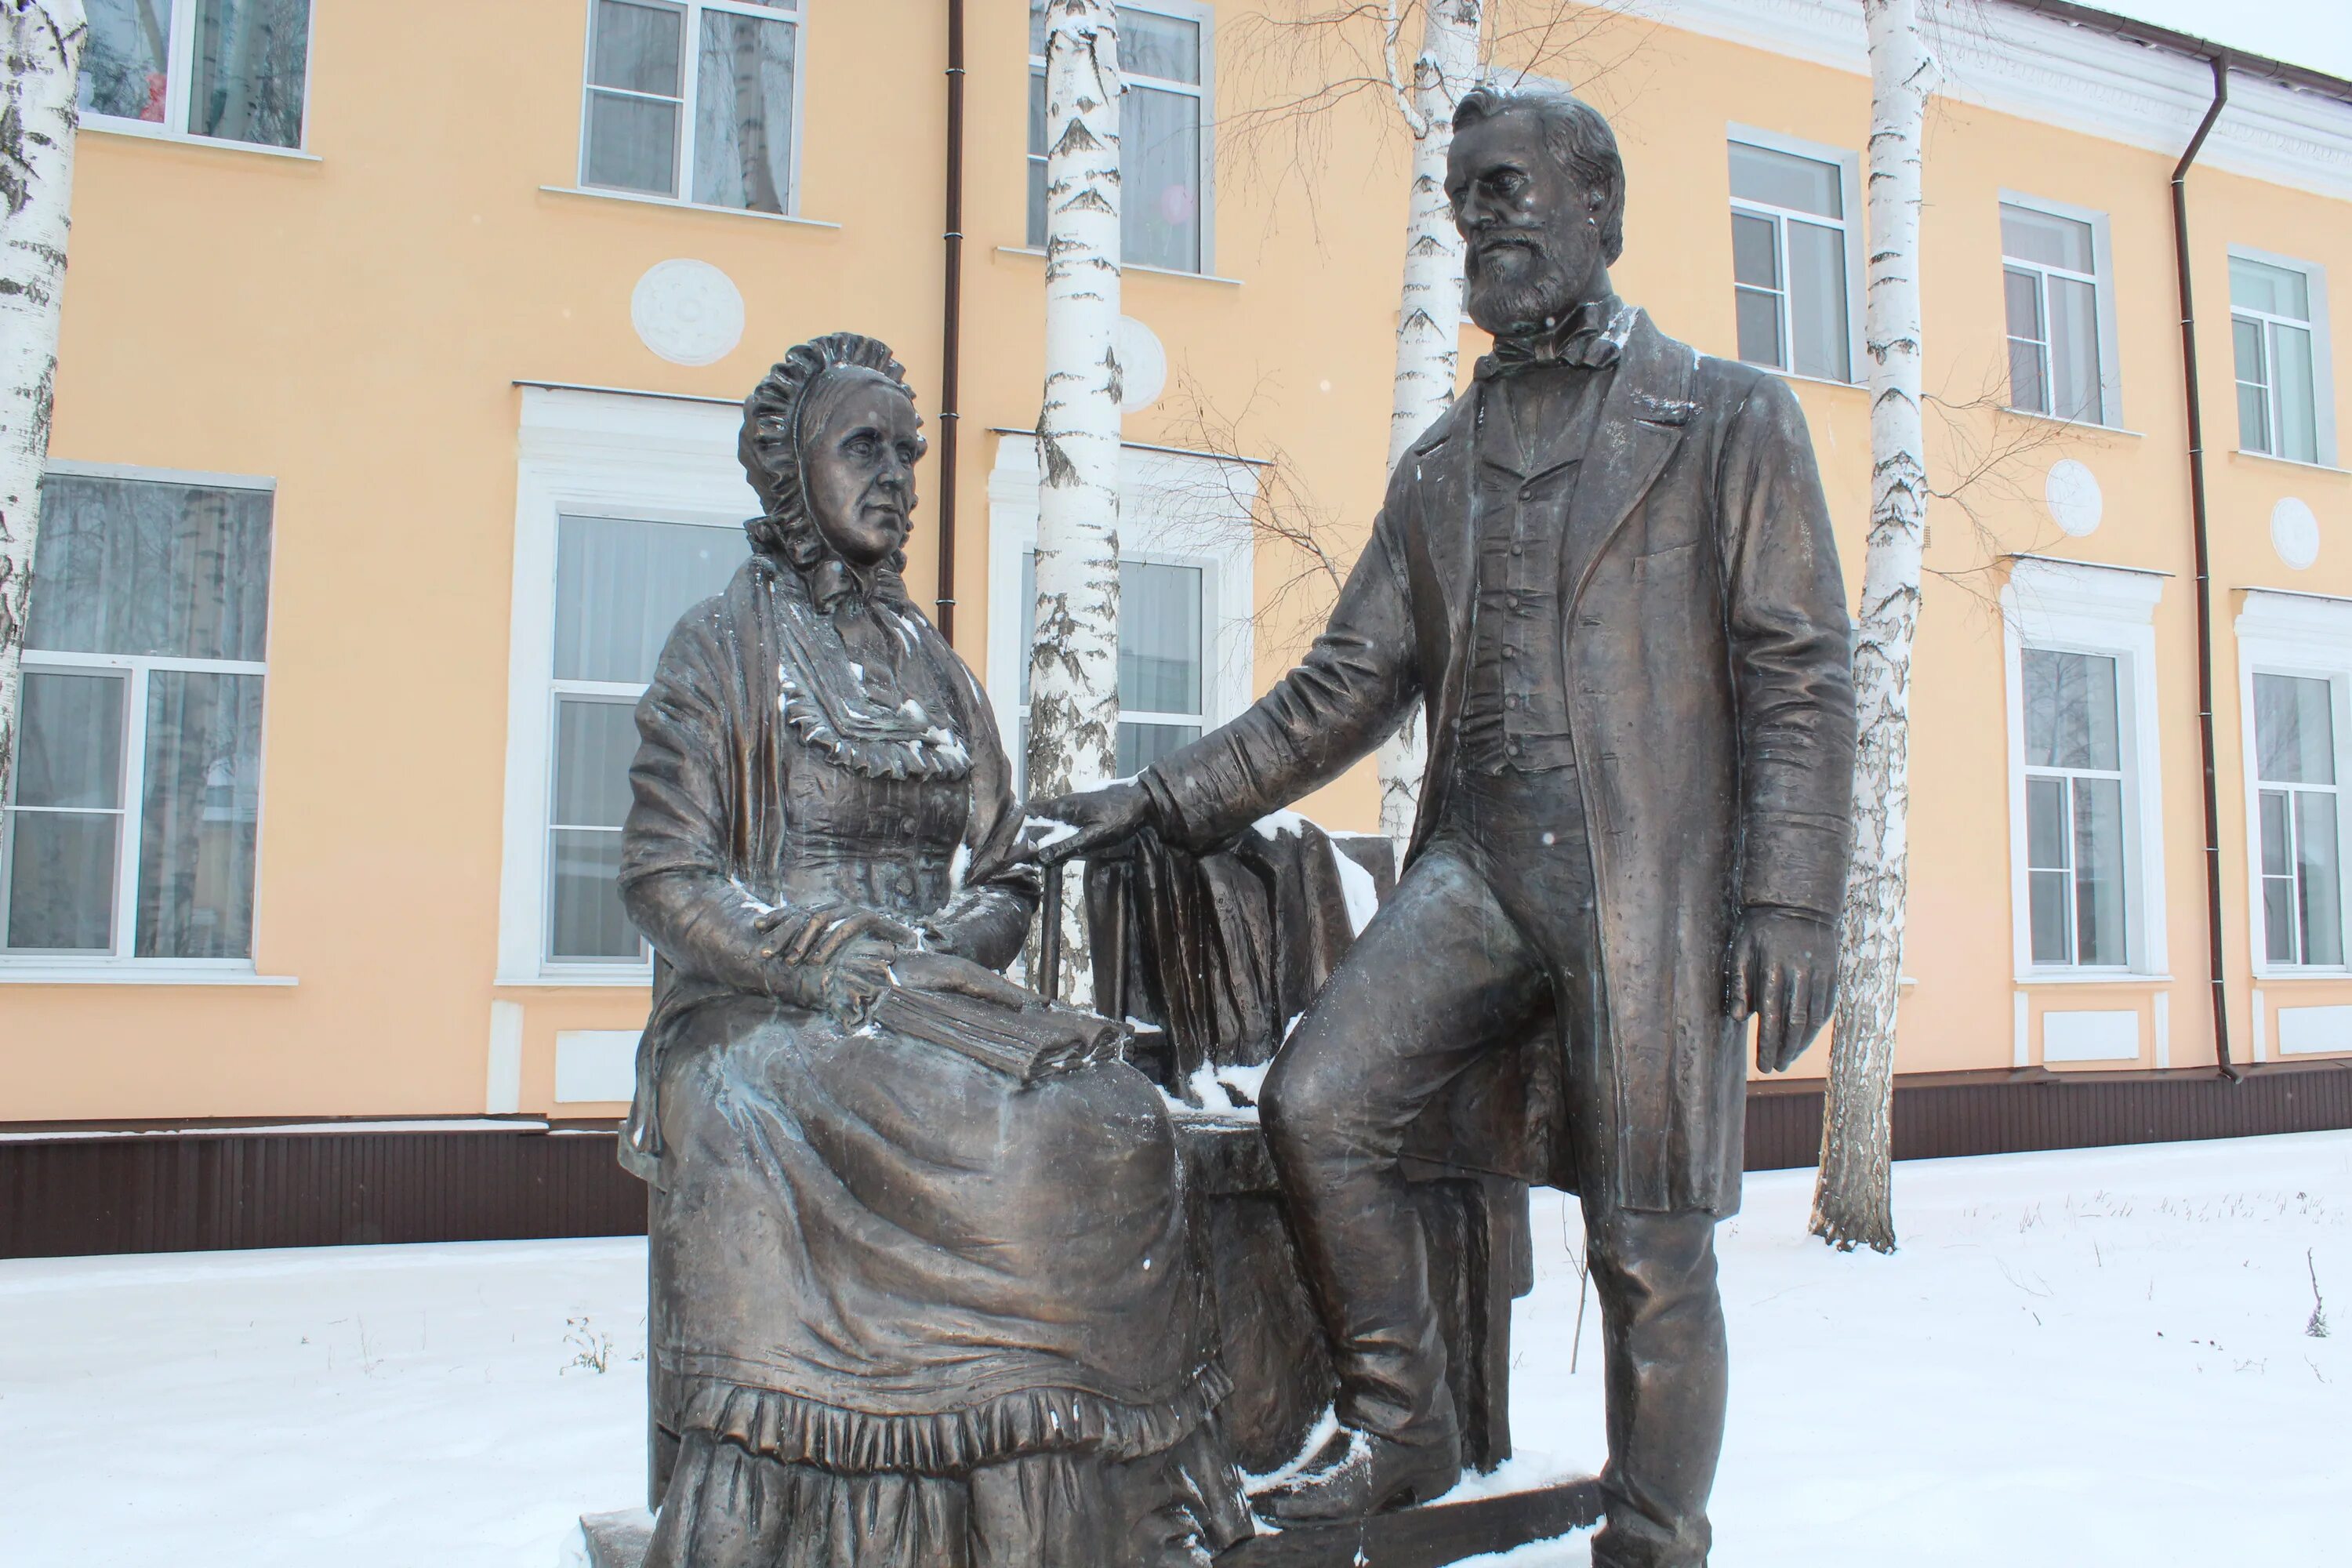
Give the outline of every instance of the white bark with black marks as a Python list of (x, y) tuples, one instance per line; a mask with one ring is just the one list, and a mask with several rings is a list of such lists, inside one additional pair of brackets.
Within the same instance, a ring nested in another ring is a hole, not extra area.
[(1923, 121), (1934, 69), (1918, 25), (1917, 0), (1864, 0), (1873, 82), (1867, 202), (1869, 242), (1865, 335), (1871, 403), (1872, 507), (1853, 658), (1858, 731), (1853, 802), (1854, 849), (1844, 904), (1840, 955), (1840, 997), (1835, 1016), (1811, 1231), (1843, 1250), (1863, 1246), (1891, 1252), (1896, 1244), (1891, 1205), (1892, 1095), (1907, 895), (1908, 728), (1913, 649), (1920, 605), (1925, 517), (1929, 493), (1924, 449), (1918, 238)]
[(5, 799), (16, 748), (19, 673), (54, 397), (78, 116), (78, 70), (87, 28), (81, 0), (0, 0), (0, 20), (6, 27), (5, 69), (0, 100), (0, 799)]
[[(1453, 220), (1444, 184), (1454, 107), (1477, 79), (1485, 0), (1425, 0), (1423, 40), (1408, 84), (1391, 68), (1400, 110), (1414, 137), (1387, 465), (1393, 468), (1452, 401), (1456, 384), (1465, 246)], [(1412, 827), (1426, 765), (1426, 744), (1418, 710), (1376, 752), (1381, 831), (1395, 847), (1400, 862)], [(1392, 4), (1387, 13), (1390, 58), (1394, 60), (1398, 16)]]
[[(1096, 787), (1116, 775), (1118, 696), (1120, 375), (1114, 338), (1120, 312), (1121, 210), (1118, 37), (1114, 7), (1101, 0), (1046, 0), (1046, 293), (1044, 399), (1037, 429), (1041, 481), (1035, 564), (1035, 627), (1031, 651), (1027, 782), (1031, 798)], [(1070, 998), (1084, 1004), (1091, 995), (1091, 963), (1075, 870), (1064, 910), (1063, 939)]]

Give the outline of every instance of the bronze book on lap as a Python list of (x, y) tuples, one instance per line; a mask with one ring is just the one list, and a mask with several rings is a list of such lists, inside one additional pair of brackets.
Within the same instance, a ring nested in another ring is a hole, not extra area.
[(1126, 1032), (1112, 1021), (1090, 1013), (1044, 1005), (1015, 1010), (956, 993), (910, 990), (894, 987), (886, 993), (875, 1008), (874, 1018), (881, 1026), (949, 1049), (1025, 1084), (1118, 1057)]

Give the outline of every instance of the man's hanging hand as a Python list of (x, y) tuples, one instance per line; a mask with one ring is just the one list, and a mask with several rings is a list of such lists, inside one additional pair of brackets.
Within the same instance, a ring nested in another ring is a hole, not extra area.
[(1813, 915), (1780, 908), (1752, 907), (1743, 911), (1729, 956), (1726, 985), (1726, 1013), (1737, 1022), (1753, 1014), (1759, 1017), (1757, 1066), (1769, 1074), (1790, 1068), (1832, 1015), (1835, 1004), (1838, 950), (1836, 924)]

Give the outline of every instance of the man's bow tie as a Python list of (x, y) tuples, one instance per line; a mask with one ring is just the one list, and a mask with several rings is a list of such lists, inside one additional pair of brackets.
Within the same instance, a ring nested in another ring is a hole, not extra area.
[(1522, 336), (1496, 338), (1493, 353), (1478, 359), (1475, 373), (1480, 380), (1509, 375), (1541, 367), (1566, 366), (1597, 369), (1615, 363), (1621, 354), (1635, 312), (1612, 299), (1586, 303), (1558, 328)]

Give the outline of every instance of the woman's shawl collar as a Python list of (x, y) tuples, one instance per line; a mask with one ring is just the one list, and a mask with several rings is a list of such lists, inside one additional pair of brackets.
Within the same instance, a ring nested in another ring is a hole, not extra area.
[[(969, 776), (972, 760), (952, 714), (931, 715), (911, 696), (895, 706), (876, 700), (867, 679), (855, 670), (846, 647), (829, 616), (819, 608), (802, 573), (756, 557), (752, 566), (756, 602), (776, 664), (779, 710), (798, 739), (845, 766), (868, 776), (952, 780)], [(866, 596), (866, 610), (912, 653), (920, 649), (928, 626), (899, 599), (877, 592)]]

